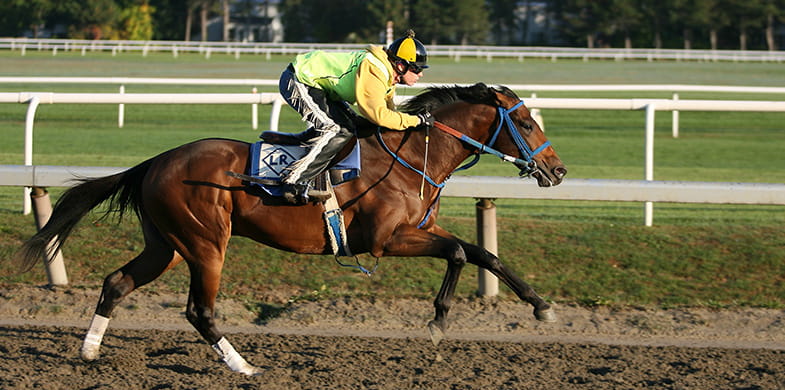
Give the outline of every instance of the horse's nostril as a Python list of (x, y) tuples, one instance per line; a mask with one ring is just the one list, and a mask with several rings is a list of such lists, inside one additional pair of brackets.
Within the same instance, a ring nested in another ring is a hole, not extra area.
[(555, 176), (561, 179), (562, 178), (567, 174), (567, 170), (566, 168), (562, 166), (558, 166), (553, 169), (553, 172)]

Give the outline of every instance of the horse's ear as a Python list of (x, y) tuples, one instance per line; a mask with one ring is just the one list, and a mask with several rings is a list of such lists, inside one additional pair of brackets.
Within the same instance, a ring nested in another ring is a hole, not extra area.
[(500, 104), (506, 101), (513, 100), (518, 101), (520, 99), (516, 93), (507, 87), (499, 84), (496, 88), (491, 88), (497, 95), (497, 99)]

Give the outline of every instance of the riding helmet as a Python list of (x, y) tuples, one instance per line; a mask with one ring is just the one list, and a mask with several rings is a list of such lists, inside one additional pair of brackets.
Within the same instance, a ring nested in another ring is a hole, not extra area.
[(391, 43), (387, 50), (389, 55), (395, 60), (404, 62), (410, 68), (417, 73), (423, 69), (428, 68), (427, 61), (427, 53), (424, 45), (419, 40), (415, 39), (415, 34), (413, 30), (409, 29), (406, 32), (404, 37), (398, 39)]

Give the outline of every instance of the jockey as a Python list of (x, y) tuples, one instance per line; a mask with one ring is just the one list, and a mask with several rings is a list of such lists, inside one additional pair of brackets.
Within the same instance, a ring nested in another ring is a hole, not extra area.
[(370, 45), (367, 49), (345, 53), (326, 52), (317, 50), (298, 55), (282, 74), (279, 83), (280, 92), (284, 98), (312, 127), (299, 135), (310, 147), (306, 155), (294, 163), (284, 172), (282, 181), (284, 197), (289, 203), (302, 204), (309, 202), (309, 196), (315, 200), (329, 199), (329, 193), (311, 190), (312, 179), (324, 170), (330, 162), (354, 136), (355, 127), (353, 119), (357, 114), (348, 105), (355, 103), (360, 114), (374, 124), (393, 130), (402, 130), (423, 125), (433, 127), (434, 118), (429, 112), (413, 115), (396, 111), (393, 100), (396, 84), (414, 85), (420, 78), (427, 65), (427, 55), (424, 45), (415, 38), (413, 30), (408, 30), (405, 36), (393, 42), (385, 49), (380, 46)]

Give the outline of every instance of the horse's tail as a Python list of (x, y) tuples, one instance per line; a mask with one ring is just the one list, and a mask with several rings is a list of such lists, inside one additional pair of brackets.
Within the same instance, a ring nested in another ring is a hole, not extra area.
[(106, 177), (79, 179), (80, 183), (64, 192), (57, 202), (50, 218), (46, 225), (32, 237), (25, 242), (15, 255), (14, 259), (20, 273), (27, 272), (42, 258), (52, 259), (54, 253), (61, 248), (78, 222), (90, 211), (105, 201), (110, 200), (109, 208), (106, 213), (117, 212), (121, 220), (126, 210), (133, 209), (137, 216), (141, 216), (141, 183), (151, 164), (151, 159), (120, 173)]

